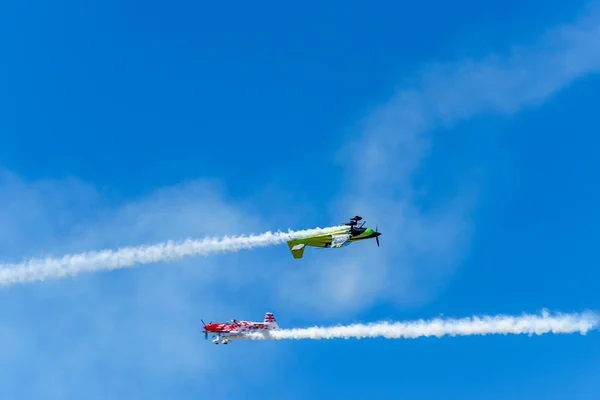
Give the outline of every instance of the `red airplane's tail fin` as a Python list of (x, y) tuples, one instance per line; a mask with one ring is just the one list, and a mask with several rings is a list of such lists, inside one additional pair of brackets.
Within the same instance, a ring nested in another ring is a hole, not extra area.
[(265, 323), (274, 322), (276, 322), (275, 318), (273, 314), (274, 313), (268, 312), (265, 314), (264, 321)]
[(274, 316), (273, 313), (269, 312), (268, 311), (265, 315), (264, 319), (264, 323), (269, 325), (274, 329), (278, 328), (278, 325)]

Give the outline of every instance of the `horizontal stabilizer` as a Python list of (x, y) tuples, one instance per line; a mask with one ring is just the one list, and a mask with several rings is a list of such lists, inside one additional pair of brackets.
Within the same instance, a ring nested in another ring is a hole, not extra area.
[(289, 241), (288, 244), (293, 256), (295, 259), (299, 259), (303, 257), (303, 255), (305, 248), (305, 244), (301, 243), (298, 244), (294, 244), (294, 241)]

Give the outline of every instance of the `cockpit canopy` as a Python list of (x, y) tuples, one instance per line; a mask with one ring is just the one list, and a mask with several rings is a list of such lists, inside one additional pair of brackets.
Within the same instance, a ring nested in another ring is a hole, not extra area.
[(366, 221), (362, 221), (361, 223), (351, 227), (351, 232), (355, 235), (361, 234), (367, 229), (363, 227)]

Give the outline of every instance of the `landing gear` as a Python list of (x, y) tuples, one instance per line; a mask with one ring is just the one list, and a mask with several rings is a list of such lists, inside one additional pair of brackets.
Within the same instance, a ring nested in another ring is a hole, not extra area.
[(219, 336), (217, 336), (212, 342), (215, 344), (220, 344), (218, 343), (226, 344), (230, 343), (230, 340), (228, 339), (222, 338)]

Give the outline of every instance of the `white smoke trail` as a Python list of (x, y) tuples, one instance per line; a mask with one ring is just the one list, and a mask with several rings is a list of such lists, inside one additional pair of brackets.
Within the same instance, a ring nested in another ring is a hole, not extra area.
[(145, 264), (159, 262), (166, 262), (193, 256), (205, 255), (221, 252), (235, 252), (241, 250), (280, 244), (288, 240), (348, 228), (343, 226), (319, 228), (298, 231), (278, 232), (267, 232), (257, 235), (215, 238), (207, 238), (200, 240), (189, 239), (179, 242), (168, 241), (152, 245), (145, 245), (141, 246), (65, 255), (59, 258), (33, 258), (20, 263), (10, 264), (0, 264), (0, 285), (8, 285), (60, 277), (77, 275), (81, 272), (89, 272), (103, 270), (109, 270), (134, 266), (136, 264)]
[(540, 335), (548, 333), (565, 334), (580, 332), (583, 336), (590, 330), (597, 328), (600, 318), (595, 312), (589, 311), (581, 313), (564, 314), (560, 313), (550, 314), (546, 309), (539, 314), (524, 314), (520, 316), (509, 316), (505, 315), (473, 317), (469, 317), (461, 319), (447, 319), (437, 318), (429, 320), (421, 320), (405, 322), (380, 322), (368, 324), (356, 324), (345, 326), (323, 327), (317, 327), (298, 329), (286, 329), (271, 331), (261, 337), (254, 335), (251, 339), (272, 339), (276, 340), (289, 339), (295, 340), (310, 339), (316, 340), (325, 339), (357, 339), (382, 337), (388, 339), (409, 339), (423, 337), (464, 336), (498, 334), (517, 334)]

